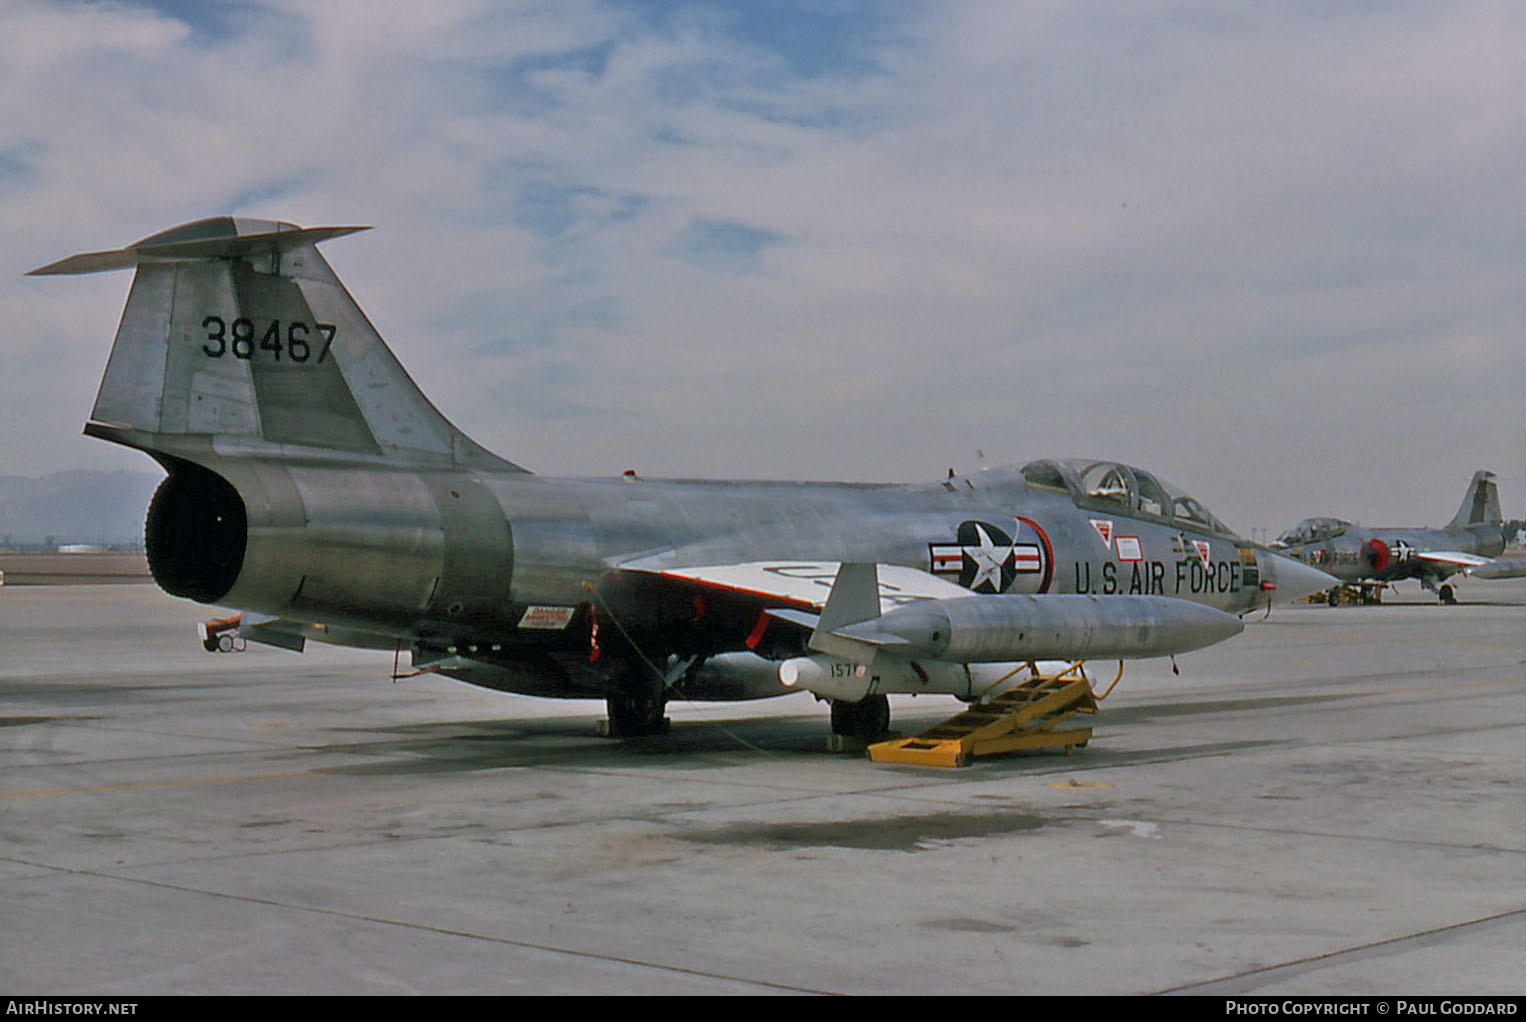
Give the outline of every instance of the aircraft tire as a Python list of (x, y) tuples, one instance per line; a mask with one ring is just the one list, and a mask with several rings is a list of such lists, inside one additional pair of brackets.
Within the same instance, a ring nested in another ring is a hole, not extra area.
[(1327, 595), (1327, 604), (1332, 607), (1338, 606), (1340, 602), (1340, 597), (1338, 589), (1331, 589)]
[(831, 705), (831, 721), (834, 734), (849, 736), (867, 741), (880, 738), (889, 731), (890, 710), (887, 696), (881, 695), (871, 695), (860, 701), (832, 700)]
[(666, 727), (665, 709), (666, 695), (662, 682), (643, 665), (637, 665), (634, 669), (628, 670), (609, 693), (606, 700), (610, 731), (614, 737), (638, 737), (663, 733)]
[(1448, 584), (1443, 584), (1438, 591), (1438, 596), (1441, 603), (1445, 605), (1456, 605), (1455, 591), (1452, 586)]

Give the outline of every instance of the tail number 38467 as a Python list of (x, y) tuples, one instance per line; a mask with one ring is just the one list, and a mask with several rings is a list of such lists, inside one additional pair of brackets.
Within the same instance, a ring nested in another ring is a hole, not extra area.
[(292, 362), (305, 363), (312, 359), (315, 347), (317, 351), (316, 363), (322, 363), (327, 358), (336, 332), (335, 324), (309, 323), (297, 320), (287, 321), (269, 320), (262, 329), (251, 319), (241, 317), (228, 321), (218, 315), (207, 315), (200, 324), (208, 331), (202, 349), (208, 357), (219, 358), (231, 353), (236, 359), (249, 360), (261, 353), (267, 353), (272, 360), (279, 362), (284, 354)]

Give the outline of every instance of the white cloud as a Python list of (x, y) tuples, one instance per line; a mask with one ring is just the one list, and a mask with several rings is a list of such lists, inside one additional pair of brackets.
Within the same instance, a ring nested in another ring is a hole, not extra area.
[(113, 247), (181, 221), (226, 211), (312, 223), (377, 223), (379, 231), (329, 245), (326, 253), (432, 399), (479, 441), (542, 472), (928, 478), (984, 449), (992, 462), (1085, 452), (1137, 461), (1194, 491), (1235, 526), (1278, 529), (1313, 511), (1394, 523), (1447, 517), (1473, 468), (1498, 470), (1508, 513), (1526, 499), (1521, 417), (1522, 123), (1519, 61), (1526, 16), (1496, 3), (1341, 13), (1223, 9), (1218, 5), (945, 4), (827, 12), (817, 51), (727, 9), (671, 17), (628, 3), (226, 5), (199, 25), (130, 5), (54, 5), (13, 0), (0, 10), (0, 203), (9, 257), (0, 295), (12, 321), (0, 394), (0, 429), (21, 438), (0, 473), (122, 463), (125, 456), (79, 438), (127, 279), (22, 280), (21, 272), (76, 250)]

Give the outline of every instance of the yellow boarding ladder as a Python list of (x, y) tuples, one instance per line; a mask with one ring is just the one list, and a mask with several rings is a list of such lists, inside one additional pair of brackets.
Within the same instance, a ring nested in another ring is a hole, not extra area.
[(1068, 753), (1072, 747), (1085, 745), (1093, 734), (1090, 727), (1060, 729), (1056, 726), (1077, 713), (1096, 713), (1097, 698), (1078, 662), (1054, 676), (1036, 676), (984, 702), (973, 704), (969, 709), (914, 737), (874, 743), (867, 748), (873, 762), (961, 767), (969, 765), (974, 758), (1036, 748), (1064, 746)]

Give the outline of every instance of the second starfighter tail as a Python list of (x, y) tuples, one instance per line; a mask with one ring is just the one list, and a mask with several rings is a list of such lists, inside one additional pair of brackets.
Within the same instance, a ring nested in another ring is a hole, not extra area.
[(1501, 525), (1503, 521), (1499, 497), (1494, 474), (1483, 469), (1474, 473), (1466, 495), (1457, 513), (1446, 528), (1454, 530), (1479, 525)]
[(81, 254), (35, 270), (33, 274), (74, 274), (135, 267), (136, 274), (86, 433), (157, 454), (192, 458), (211, 447), (223, 455), (332, 456), (404, 465), (517, 469), (474, 443), (447, 421), (422, 394), (316, 249), (316, 243), (364, 229), (357, 227), (301, 228), (285, 222), (217, 217), (172, 228), (119, 250)]

